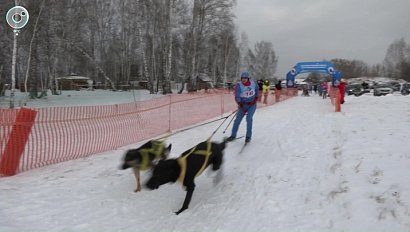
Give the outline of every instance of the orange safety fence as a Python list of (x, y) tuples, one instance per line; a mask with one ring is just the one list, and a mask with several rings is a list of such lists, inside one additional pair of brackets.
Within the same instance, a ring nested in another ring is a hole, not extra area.
[[(0, 109), (0, 176), (7, 176), (44, 166), (112, 150), (158, 136), (207, 120), (214, 118), (233, 111), (237, 108), (233, 94), (225, 91), (215, 91), (211, 93), (179, 94), (170, 95), (145, 101), (112, 105), (65, 107), (6, 109)], [(279, 98), (282, 101), (296, 95), (292, 92), (283, 90)], [(267, 104), (257, 104), (261, 107), (275, 103), (275, 95), (270, 94)]]

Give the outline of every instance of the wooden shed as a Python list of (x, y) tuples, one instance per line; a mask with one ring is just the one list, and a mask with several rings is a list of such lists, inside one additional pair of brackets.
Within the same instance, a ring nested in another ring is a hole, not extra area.
[(89, 77), (80, 76), (76, 75), (70, 75), (72, 76), (68, 76), (56, 78), (58, 83), (59, 89), (62, 90), (74, 90), (87, 89), (92, 88), (93, 82)]
[(199, 73), (197, 77), (197, 90), (205, 89), (206, 90), (213, 88), (213, 85), (212, 80), (207, 74), (203, 73)]

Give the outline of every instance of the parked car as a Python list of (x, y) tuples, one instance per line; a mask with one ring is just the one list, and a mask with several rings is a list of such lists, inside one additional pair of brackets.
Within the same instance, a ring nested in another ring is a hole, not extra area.
[(395, 81), (391, 81), (390, 84), (393, 89), (393, 91), (400, 91), (401, 84), (400, 83)]
[(346, 92), (348, 95), (352, 95), (359, 96), (363, 94), (364, 92), (363, 88), (361, 84), (350, 84), (346, 86)]
[(401, 91), (402, 95), (406, 95), (410, 94), (410, 83), (406, 83), (404, 84), (403, 85)]
[(368, 84), (370, 83), (364, 82), (363, 82), (361, 85), (363, 89), (363, 93), (370, 93), (371, 87), (373, 87)]
[(393, 89), (391, 85), (387, 84), (379, 84), (374, 86), (374, 92), (373, 90), (374, 96), (378, 96), (385, 95), (393, 93), (394, 90)]

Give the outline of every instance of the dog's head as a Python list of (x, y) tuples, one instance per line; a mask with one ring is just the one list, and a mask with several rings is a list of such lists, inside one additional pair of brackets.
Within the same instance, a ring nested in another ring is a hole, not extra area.
[[(141, 153), (142, 149), (146, 149), (146, 151), (153, 152), (153, 153), (158, 152), (160, 153), (156, 155), (160, 159), (166, 159), (169, 155), (173, 144), (169, 144), (166, 148), (165, 143), (161, 141), (150, 141), (138, 148), (134, 149), (127, 150), (126, 154), (124, 156), (123, 163), (121, 167), (121, 169), (126, 169), (132, 167), (137, 167), (141, 162), (142, 158)], [(151, 160), (154, 164), (157, 160)]]
[(226, 140), (225, 138), (223, 142), (218, 144), (216, 143), (213, 144), (214, 148), (213, 150), (212, 161), (212, 170), (214, 171), (219, 170), (223, 162), (224, 150), (226, 146)]
[(165, 159), (168, 158), (169, 155), (172, 147), (172, 144), (169, 144), (168, 147), (165, 148), (161, 155), (161, 159)]
[(131, 149), (126, 152), (126, 153), (123, 160), (123, 164), (121, 168), (124, 169), (126, 169), (134, 166), (134, 167), (141, 162), (141, 157), (139, 154), (139, 149)]
[(170, 182), (174, 182), (176, 181), (178, 177), (180, 172), (180, 168), (177, 161), (174, 159), (170, 159), (168, 160), (160, 160), (153, 170), (152, 175), (148, 181), (146, 183), (146, 187), (152, 190), (160, 188), (159, 187), (159, 186)]

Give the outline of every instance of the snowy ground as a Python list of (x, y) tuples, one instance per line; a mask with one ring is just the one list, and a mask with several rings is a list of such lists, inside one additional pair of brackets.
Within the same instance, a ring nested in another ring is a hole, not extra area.
[[(254, 118), (254, 140), (239, 154), (243, 141), (238, 139), (226, 147), (222, 181), (214, 186), (212, 179), (214, 175), (206, 172), (196, 179), (196, 188), (189, 208), (177, 217), (173, 212), (179, 209), (186, 194), (179, 184), (165, 185), (154, 191), (143, 190), (138, 193), (133, 193), (135, 182), (130, 170), (118, 170), (124, 151), (132, 146), (86, 158), (32, 170), (15, 176), (0, 179), (0, 231), (310, 231), (410, 231), (410, 96), (395, 95), (380, 97), (366, 95), (355, 97), (347, 96), (341, 113), (335, 113), (331, 104), (317, 96), (295, 98), (267, 107), (258, 109)], [(177, 156), (182, 152), (208, 137), (219, 125), (220, 121), (174, 135), (167, 141), (173, 144), (172, 156)], [(223, 134), (224, 125), (213, 138), (218, 141), (230, 133)], [(150, 175), (146, 171), (141, 177), (144, 182)], [(238, 134), (244, 134), (244, 121)]]
[[(25, 105), (27, 107), (47, 107), (70, 106), (79, 106), (106, 105), (126, 103), (137, 101), (141, 101), (150, 99), (154, 97), (161, 97), (161, 94), (149, 94), (149, 90), (119, 91), (115, 92), (107, 90), (97, 90), (91, 91), (83, 90), (81, 91), (62, 91), (61, 95), (52, 95), (50, 90), (47, 92), (47, 96), (37, 99), (31, 99), (24, 93), (17, 91), (15, 93), (14, 103), (15, 107), (20, 107)], [(0, 108), (9, 108), (10, 104), (10, 91), (7, 89), (5, 96), (0, 98)]]

